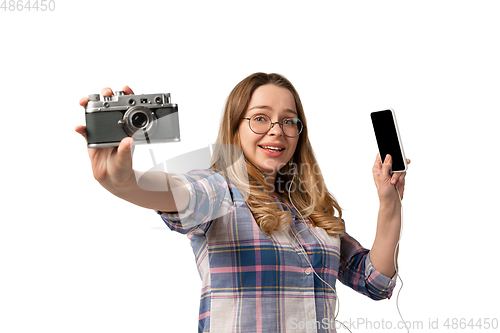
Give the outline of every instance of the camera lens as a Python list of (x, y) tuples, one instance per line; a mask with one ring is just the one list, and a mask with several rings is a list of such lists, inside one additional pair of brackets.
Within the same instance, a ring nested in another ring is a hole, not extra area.
[(148, 118), (147, 117), (144, 113), (140, 112), (136, 112), (138, 113), (133, 114), (132, 119), (131, 118), (133, 126), (137, 128), (141, 128), (146, 126), (148, 122)]
[[(124, 113), (122, 121), (124, 131), (130, 136), (136, 135), (136, 132), (139, 132), (138, 136), (147, 134), (148, 138), (152, 136), (157, 126), (156, 122), (157, 118), (155, 114), (152, 110), (147, 107), (140, 105), (142, 106), (135, 106), (131, 107)], [(139, 140), (141, 138), (135, 137)]]

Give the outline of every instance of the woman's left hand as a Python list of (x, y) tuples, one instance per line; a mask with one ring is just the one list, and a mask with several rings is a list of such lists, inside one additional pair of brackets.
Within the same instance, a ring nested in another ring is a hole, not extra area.
[[(397, 192), (393, 186), (397, 186), (402, 200), (404, 191), (405, 184), (405, 180), (406, 172), (396, 172), (390, 175), (390, 171), (392, 164), (392, 157), (389, 155), (386, 156), (383, 165), (379, 154), (377, 157), (373, 167), (373, 175), (379, 198), (380, 202), (389, 202), (395, 200), (399, 200)], [(407, 158), (407, 165), (412, 162)]]

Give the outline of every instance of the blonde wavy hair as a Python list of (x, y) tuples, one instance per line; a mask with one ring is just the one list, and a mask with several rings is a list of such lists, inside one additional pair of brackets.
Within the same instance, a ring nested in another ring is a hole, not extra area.
[[(292, 220), (290, 212), (281, 210), (270, 195), (273, 190), (281, 194), (298, 209), (303, 218), (309, 219), (313, 225), (324, 229), (331, 236), (342, 236), (345, 228), (341, 220), (342, 210), (335, 198), (327, 189), (309, 140), (307, 123), (302, 104), (298, 94), (289, 80), (279, 74), (253, 73), (236, 85), (229, 95), (226, 102), (219, 132), (214, 151), (211, 169), (222, 174), (237, 187), (244, 197), (257, 223), (263, 232), (268, 235), (275, 230), (284, 230), (291, 224)], [(288, 89), (294, 97), (298, 116), (304, 125), (304, 129), (301, 133), (292, 159), (278, 171), (274, 188), (265, 182), (263, 174), (242, 155), (239, 132), (240, 119), (247, 109), (249, 102), (254, 91), (259, 87), (267, 84), (271, 84)]]

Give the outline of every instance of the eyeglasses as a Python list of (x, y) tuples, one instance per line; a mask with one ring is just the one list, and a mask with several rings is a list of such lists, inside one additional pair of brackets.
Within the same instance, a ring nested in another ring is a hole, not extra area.
[(249, 126), (252, 131), (257, 134), (264, 134), (268, 132), (277, 123), (281, 128), (283, 133), (288, 137), (297, 137), (302, 131), (304, 127), (303, 123), (297, 118), (289, 117), (284, 118), (281, 122), (272, 122), (270, 118), (266, 115), (262, 114), (257, 114), (249, 118), (240, 118), (242, 119), (249, 120)]

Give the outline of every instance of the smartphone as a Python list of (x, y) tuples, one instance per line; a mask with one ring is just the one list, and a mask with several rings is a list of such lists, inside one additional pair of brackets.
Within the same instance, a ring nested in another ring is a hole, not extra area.
[(395, 113), (391, 108), (386, 110), (371, 112), (371, 118), (382, 162), (384, 160), (386, 155), (388, 154), (392, 155), (393, 163), (391, 168), (391, 172), (403, 172), (407, 170), (407, 165), (402, 143), (396, 119)]

